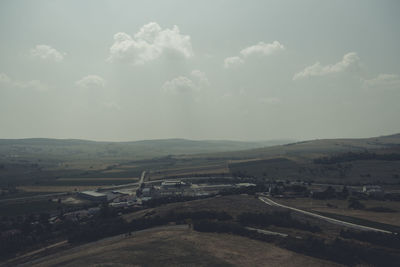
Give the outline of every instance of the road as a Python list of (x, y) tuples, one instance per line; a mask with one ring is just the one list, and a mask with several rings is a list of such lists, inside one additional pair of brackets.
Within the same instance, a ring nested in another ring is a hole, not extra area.
[(139, 189), (141, 187), (144, 181), (146, 175), (146, 171), (143, 171), (141, 175), (141, 177), (139, 183)]
[(260, 200), (268, 205), (273, 206), (275, 206), (283, 208), (292, 210), (306, 215), (318, 218), (322, 220), (327, 221), (331, 223), (359, 230), (366, 231), (372, 231), (386, 233), (390, 234), (394, 233), (386, 230), (360, 225), (335, 219), (321, 215), (307, 211), (306, 211), (292, 207), (280, 204), (266, 197), (259, 197)]

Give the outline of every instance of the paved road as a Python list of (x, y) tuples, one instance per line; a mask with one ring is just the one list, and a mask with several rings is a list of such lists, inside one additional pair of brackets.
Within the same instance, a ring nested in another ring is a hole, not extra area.
[(365, 231), (373, 231), (378, 232), (387, 233), (391, 234), (392, 232), (385, 230), (361, 225), (352, 223), (339, 220), (328, 217), (314, 213), (306, 211), (292, 207), (280, 204), (266, 197), (259, 197), (260, 200), (268, 205), (272, 206), (276, 206), (292, 210), (303, 214), (321, 219), (338, 225), (344, 226), (355, 229)]
[(143, 171), (141, 175), (141, 177), (139, 182), (139, 186), (140, 188), (143, 183), (146, 175), (146, 171)]

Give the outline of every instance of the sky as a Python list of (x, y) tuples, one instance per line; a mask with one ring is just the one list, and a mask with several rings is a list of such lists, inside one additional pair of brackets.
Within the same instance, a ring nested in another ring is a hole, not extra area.
[(341, 0), (335, 1), (308, 0), (300, 1), (181, 0), (139, 1), (103, 0), (82, 1), (74, 0), (2, 0), (0, 6), (0, 138), (30, 138), (35, 137), (84, 139), (110, 141), (127, 141), (166, 138), (252, 140), (290, 139), (303, 140), (321, 138), (368, 137), (400, 133), (400, 1)]

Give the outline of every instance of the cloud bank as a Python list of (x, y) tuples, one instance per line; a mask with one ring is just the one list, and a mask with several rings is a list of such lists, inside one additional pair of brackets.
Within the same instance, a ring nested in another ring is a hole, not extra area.
[(11, 78), (6, 74), (4, 73), (0, 73), (0, 88), (5, 89), (19, 88), (20, 89), (32, 89), (38, 91), (44, 91), (48, 90), (48, 86), (38, 80), (23, 81), (15, 80)]
[(285, 49), (285, 47), (277, 41), (272, 42), (274, 43), (269, 43), (259, 42), (258, 44), (250, 46), (241, 50), (240, 53), (242, 56), (247, 57), (253, 55), (258, 54), (266, 56), (276, 53)]
[(260, 43), (245, 48), (240, 51), (240, 55), (238, 56), (234, 56), (226, 58), (225, 57), (224, 63), (224, 67), (227, 68), (232, 68), (237, 67), (242, 64), (244, 63), (246, 58), (255, 55), (268, 56), (279, 52), (285, 50), (285, 48), (280, 42), (276, 41), (270, 43), (258, 42)]
[(121, 61), (136, 65), (144, 64), (147, 62), (157, 59), (163, 55), (184, 58), (189, 58), (193, 56), (193, 53), (190, 36), (181, 34), (179, 29), (176, 25), (171, 29), (163, 29), (154, 21), (143, 26), (133, 37), (126, 33), (122, 32), (116, 33), (114, 36), (114, 43), (110, 48), (108, 61), (112, 62)]
[(244, 61), (242, 58), (241, 58), (237, 56), (233, 56), (235, 57), (229, 57), (224, 60), (224, 67), (227, 68), (232, 68), (237, 67), (245, 62)]
[(357, 65), (360, 60), (356, 52), (350, 52), (352, 53), (345, 54), (340, 62), (335, 63), (337, 64), (322, 66), (319, 61), (312, 65), (307, 67), (303, 70), (297, 73), (293, 76), (293, 80), (296, 80), (310, 77), (315, 76), (323, 76), (328, 75), (334, 73), (338, 73), (343, 72), (350, 68), (352, 66)]
[(371, 79), (363, 80), (363, 86), (366, 88), (390, 89), (400, 89), (400, 79), (399, 75), (393, 74), (380, 74), (375, 78)]
[(30, 52), (31, 56), (35, 58), (40, 58), (38, 59), (56, 62), (60, 62), (64, 60), (64, 56), (67, 54), (63, 52), (61, 52), (52, 47), (48, 45), (36, 45)]
[(87, 89), (96, 88), (101, 88), (105, 87), (105, 80), (101, 77), (97, 75), (89, 75), (82, 78), (76, 82), (76, 85), (81, 88)]
[(205, 73), (201, 71), (197, 70), (193, 70), (191, 73), (191, 78), (185, 77), (186, 76), (181, 76), (177, 77), (165, 82), (162, 87), (162, 89), (165, 93), (176, 94), (182, 94), (195, 92), (201, 90), (201, 89), (206, 87), (210, 84), (208, 79)]

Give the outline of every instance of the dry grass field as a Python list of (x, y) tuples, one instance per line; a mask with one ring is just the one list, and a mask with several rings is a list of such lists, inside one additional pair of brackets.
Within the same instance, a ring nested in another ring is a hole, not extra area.
[(282, 266), (341, 266), (334, 263), (310, 257), (279, 248), (271, 244), (250, 239), (243, 237), (225, 234), (201, 233), (185, 229), (160, 229), (134, 234), (130, 237), (111, 238), (84, 245), (47, 256), (21, 266)]

